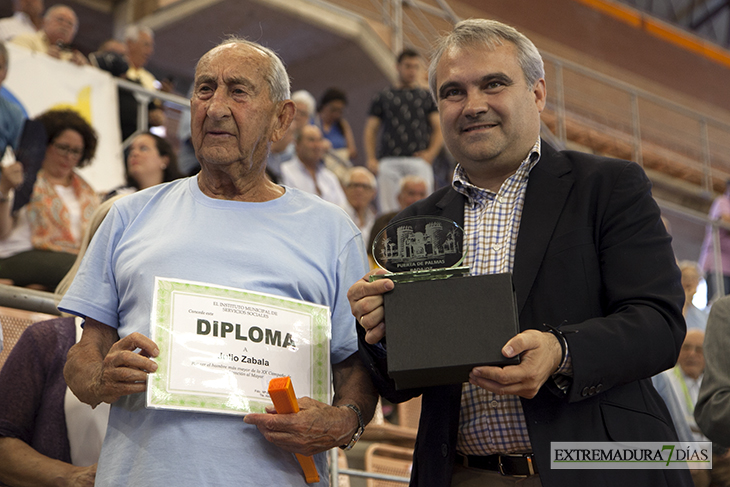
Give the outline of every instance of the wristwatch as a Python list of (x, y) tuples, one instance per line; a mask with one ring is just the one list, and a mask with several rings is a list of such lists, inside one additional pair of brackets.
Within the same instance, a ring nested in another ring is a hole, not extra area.
[(339, 447), (345, 451), (351, 450), (363, 434), (365, 425), (363, 419), (360, 409), (356, 405), (352, 404), (345, 404), (339, 407), (346, 407), (352, 410), (356, 413), (358, 421), (358, 427), (348, 444)]

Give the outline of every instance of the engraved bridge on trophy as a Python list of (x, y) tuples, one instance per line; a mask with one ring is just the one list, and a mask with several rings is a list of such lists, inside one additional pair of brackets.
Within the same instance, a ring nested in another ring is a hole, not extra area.
[(390, 273), (370, 276), (371, 281), (382, 278), (388, 278), (398, 282), (407, 282), (468, 276), (469, 266), (462, 266), (466, 253), (463, 241), (463, 229), (455, 222), (447, 218), (435, 216), (417, 216), (398, 220), (386, 226), (375, 238), (372, 249), (372, 254), (377, 264)]

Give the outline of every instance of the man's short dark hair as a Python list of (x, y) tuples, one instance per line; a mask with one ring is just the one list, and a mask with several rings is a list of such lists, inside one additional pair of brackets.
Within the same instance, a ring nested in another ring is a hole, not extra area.
[(404, 59), (411, 58), (420, 58), (421, 56), (422, 55), (415, 50), (410, 48), (406, 48), (398, 55), (397, 59), (397, 63), (400, 64)]

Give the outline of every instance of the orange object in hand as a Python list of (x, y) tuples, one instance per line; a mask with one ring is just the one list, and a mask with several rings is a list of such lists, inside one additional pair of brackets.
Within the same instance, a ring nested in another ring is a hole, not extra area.
[[(278, 414), (299, 413), (299, 409), (290, 376), (273, 378), (269, 383), (268, 390), (269, 394)], [(319, 482), (320, 478), (313, 457), (302, 455), (297, 453), (296, 456), (303, 470), (307, 484)]]

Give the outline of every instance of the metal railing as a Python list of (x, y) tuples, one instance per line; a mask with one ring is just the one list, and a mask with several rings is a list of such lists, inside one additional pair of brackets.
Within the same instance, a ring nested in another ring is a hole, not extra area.
[(147, 130), (149, 114), (148, 109), (149, 104), (155, 99), (159, 99), (169, 105), (173, 105), (181, 111), (189, 111), (190, 107), (188, 99), (181, 96), (159, 91), (147, 89), (136, 83), (120, 78), (114, 78), (118, 87), (132, 92), (137, 103), (137, 127), (135, 131), (122, 142), (122, 150), (127, 148), (135, 136)]
[(330, 486), (335, 487), (339, 485), (339, 475), (346, 475), (352, 477), (364, 478), (369, 479), (395, 482), (407, 484), (410, 482), (410, 478), (372, 472), (349, 468), (345, 469), (340, 469), (338, 465), (338, 449), (334, 449), (330, 450)]
[(677, 204), (659, 199), (656, 200), (663, 213), (670, 214), (687, 222), (701, 227), (706, 232), (707, 227), (711, 227), (712, 252), (713, 282), (715, 291), (714, 295), (708, 297), (708, 305), (724, 295), (730, 293), (730, 289), (725, 289), (723, 275), (721, 256), (720, 237), (720, 229), (730, 232), (730, 224), (719, 220), (710, 219), (707, 215), (688, 209)]
[(541, 52), (545, 61), (548, 86), (548, 110), (556, 115), (552, 128), (563, 144), (571, 140), (579, 140), (587, 134), (593, 134), (600, 147), (588, 147), (619, 157), (631, 159), (648, 168), (653, 168), (697, 185), (701, 193), (710, 195), (721, 187), (730, 174), (730, 123), (672, 101), (546, 52)]
[(62, 297), (53, 293), (35, 290), (31, 289), (0, 284), (0, 306), (28, 311), (54, 315), (60, 315), (57, 306)]
[[(724, 120), (686, 106), (542, 50), (548, 85), (547, 125), (563, 147), (570, 142), (577, 143), (597, 152), (635, 161), (648, 169), (654, 169), (695, 185), (697, 193), (708, 197), (719, 190), (730, 175), (730, 115)], [(364, 19), (381, 23), (390, 31), (389, 47), (395, 55), (406, 45), (425, 53), (429, 52), (435, 39), (460, 19), (445, 0), (306, 0), (311, 3), (360, 16)]]

